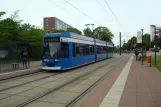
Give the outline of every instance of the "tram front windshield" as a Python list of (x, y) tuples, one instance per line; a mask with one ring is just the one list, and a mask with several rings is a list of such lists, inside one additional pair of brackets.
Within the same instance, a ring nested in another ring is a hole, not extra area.
[(59, 57), (59, 56), (60, 42), (45, 42), (43, 45), (43, 56), (46, 58), (55, 58)]

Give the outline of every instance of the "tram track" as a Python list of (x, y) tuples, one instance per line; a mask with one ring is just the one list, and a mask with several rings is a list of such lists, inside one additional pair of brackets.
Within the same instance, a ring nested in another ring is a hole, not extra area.
[[(26, 105), (30, 104), (35, 101), (45, 96), (58, 90), (66, 86), (71, 84), (72, 83), (81, 79), (81, 78), (85, 78), (84, 77), (89, 75), (97, 71), (101, 68), (109, 64), (114, 61), (119, 60), (117, 58), (115, 59), (110, 61), (104, 64), (99, 66), (94, 69), (91, 70), (86, 73), (84, 73), (84, 74), (77, 77), (59, 86), (51, 89), (39, 95), (34, 97), (27, 101), (21, 104), (17, 105), (17, 107), (22, 107)], [(110, 67), (112, 71), (113, 67), (113, 66)]]
[(26, 77), (24, 78), (36, 75), (41, 74), (47, 71), (40, 71), (42, 72), (38, 71), (40, 72), (35, 72), (28, 74), (17, 76), (10, 78), (0, 80), (0, 84), (6, 82), (19, 79)]
[[(52, 77), (62, 73), (63, 72), (59, 73), (55, 73), (51, 75), (47, 76), (34, 80), (25, 82), (25, 83), (20, 84), (9, 87), (2, 89), (0, 89), (0, 92), (14, 88), (28, 84), (34, 82), (41, 80), (46, 79), (50, 77)], [(8, 80), (1, 82), (0, 83), (0, 87), (1, 85), (1, 84), (7, 82), (15, 80), (20, 80), (18, 79), (26, 78), (34, 75), (26, 75), (28, 76), (22, 76), (18, 78), (10, 79), (7, 81)], [(84, 68), (79, 68), (75, 70), (76, 69), (74, 69), (69, 72), (71, 72), (71, 75), (73, 70), (73, 73), (75, 73), (75, 71), (79, 71), (79, 69), (86, 69)], [(48, 71), (42, 71), (44, 72), (33, 74), (35, 75), (42, 74), (46, 73)], [(87, 65), (86, 67), (90, 66), (91, 65)], [(69, 73), (67, 76), (70, 75)], [(53, 81), (48, 81), (51, 82)], [(47, 81), (46, 83), (48, 83)]]
[(7, 90), (18, 87), (24, 85), (34, 82), (44, 79), (54, 76), (58, 75), (60, 73), (56, 73), (56, 75), (54, 72), (54, 74), (40, 78), (35, 80), (30, 81), (20, 84), (13, 86), (3, 89), (0, 90), (0, 92), (3, 91)]
[[(74, 99), (68, 104), (67, 103), (66, 107), (72, 107), (74, 105), (83, 97), (93, 89), (103, 80), (115, 69), (119, 66), (121, 66), (118, 64), (121, 63), (125, 60), (124, 59), (120, 59), (122, 60), (118, 62), (120, 63), (116, 64), (116, 65), (111, 67), (110, 65), (110, 67), (111, 69), (100, 78), (88, 88), (84, 91), (78, 96)], [(125, 63), (125, 62), (124, 61), (124, 63)]]

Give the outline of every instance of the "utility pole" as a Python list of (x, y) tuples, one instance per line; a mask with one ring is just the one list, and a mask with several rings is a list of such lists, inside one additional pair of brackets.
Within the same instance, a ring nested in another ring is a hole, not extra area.
[(143, 64), (143, 29), (141, 29), (142, 33), (142, 66)]
[(97, 60), (96, 57), (97, 57), (96, 54), (97, 54), (96, 51), (97, 53), (96, 48), (97, 50), (96, 43), (96, 37), (94, 35), (94, 24), (85, 24), (88, 28), (88, 25), (92, 25), (92, 36), (94, 39), (94, 51), (95, 57), (95, 61)]
[(120, 33), (120, 57), (121, 55), (121, 31)]
[(156, 32), (156, 26), (154, 26), (154, 40), (155, 52), (155, 56), (154, 61), (155, 59), (155, 66), (156, 64), (156, 48), (157, 50), (156, 41), (156, 35), (157, 37)]

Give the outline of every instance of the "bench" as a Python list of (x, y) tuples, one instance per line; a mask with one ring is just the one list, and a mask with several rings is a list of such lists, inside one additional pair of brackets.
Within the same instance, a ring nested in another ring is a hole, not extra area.
[(19, 68), (19, 63), (12, 63), (13, 69), (15, 69)]

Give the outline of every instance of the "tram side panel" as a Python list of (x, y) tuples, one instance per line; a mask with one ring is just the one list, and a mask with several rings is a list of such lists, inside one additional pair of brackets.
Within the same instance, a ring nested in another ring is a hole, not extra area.
[(72, 48), (73, 46), (72, 50), (73, 48), (72, 53), (73, 51), (72, 60), (72, 66), (75, 67), (76, 67), (87, 64), (94, 62), (94, 47), (95, 46), (86, 44), (78, 43), (73, 43)]
[(97, 61), (102, 60), (107, 58), (107, 50), (106, 46), (97, 46)]
[(108, 45), (108, 51), (107, 49), (108, 53), (108, 58), (112, 58), (113, 56), (113, 47), (109, 47)]

